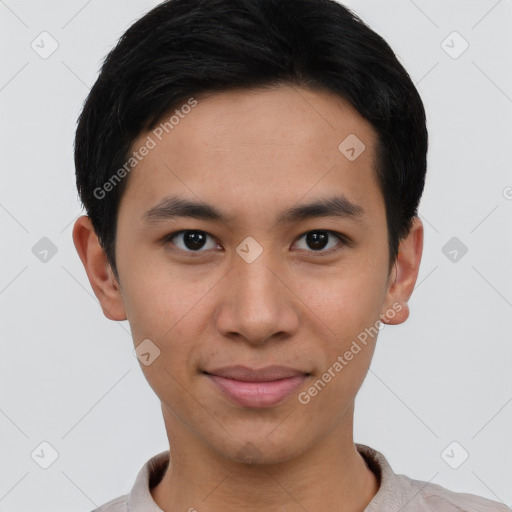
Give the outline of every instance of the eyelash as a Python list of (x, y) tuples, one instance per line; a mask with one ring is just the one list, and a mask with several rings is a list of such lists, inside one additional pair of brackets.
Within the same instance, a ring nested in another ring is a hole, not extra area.
[[(325, 256), (336, 252), (342, 249), (343, 246), (350, 246), (350, 239), (341, 233), (330, 230), (322, 230), (319, 229), (315, 230), (310, 230), (300, 235), (297, 240), (298, 240), (311, 233), (327, 233), (330, 235), (334, 235), (342, 243), (342, 247), (338, 247), (332, 248), (326, 251), (322, 250), (315, 251), (313, 250), (306, 250), (306, 252), (312, 253), (316, 256)], [(175, 245), (171, 240), (178, 235), (188, 233), (201, 233), (207, 236), (214, 238), (213, 236), (201, 230), (180, 230), (167, 235), (162, 239), (163, 243), (171, 243)], [(202, 250), (200, 249), (196, 251), (188, 250), (177, 248), (177, 250), (191, 255), (198, 255), (207, 251)]]

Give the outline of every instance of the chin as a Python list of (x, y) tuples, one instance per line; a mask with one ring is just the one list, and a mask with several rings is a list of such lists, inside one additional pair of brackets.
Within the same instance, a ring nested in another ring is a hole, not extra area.
[[(228, 446), (214, 447), (215, 451), (221, 456), (234, 462), (251, 466), (273, 465), (287, 462), (297, 457), (302, 453), (300, 442), (297, 442), (296, 436), (288, 435), (284, 438), (270, 440), (261, 435), (250, 440), (246, 435), (243, 440), (236, 442), (233, 437), (227, 440)], [(289, 441), (293, 438), (293, 443)]]

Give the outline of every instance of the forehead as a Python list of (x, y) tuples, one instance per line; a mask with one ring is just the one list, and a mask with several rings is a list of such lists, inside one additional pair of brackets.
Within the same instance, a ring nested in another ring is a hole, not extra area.
[(141, 208), (153, 206), (167, 196), (179, 194), (211, 202), (218, 201), (242, 210), (246, 207), (263, 214), (272, 205), (284, 203), (290, 206), (304, 198), (322, 197), (334, 191), (342, 193), (355, 203), (378, 202), (380, 192), (377, 185), (374, 169), (374, 151), (377, 138), (374, 129), (349, 103), (335, 94), (288, 86), (281, 86), (267, 89), (229, 91), (196, 97), (197, 104), (192, 108), (176, 106), (174, 111), (163, 117), (161, 123), (152, 130), (141, 134), (131, 147), (133, 152), (151, 140), (152, 148), (131, 173), (122, 201), (138, 202)]
[[(170, 129), (165, 130), (165, 123), (170, 117), (166, 115), (156, 130), (164, 131), (163, 138), (171, 141), (171, 137), (165, 136), (172, 133), (176, 145), (183, 144), (201, 150), (190, 157), (198, 156), (205, 151), (213, 151), (221, 149), (227, 144), (239, 145), (238, 149), (251, 144), (263, 146), (288, 147), (298, 153), (313, 146), (316, 158), (320, 152), (325, 152), (326, 159), (338, 154), (338, 145), (333, 143), (351, 134), (357, 134), (370, 147), (376, 138), (375, 129), (345, 100), (330, 92), (313, 90), (295, 86), (281, 85), (267, 88), (237, 90), (206, 94), (198, 98), (198, 105), (188, 113), (179, 119), (173, 116), (178, 123)], [(181, 109), (179, 104), (175, 111)]]

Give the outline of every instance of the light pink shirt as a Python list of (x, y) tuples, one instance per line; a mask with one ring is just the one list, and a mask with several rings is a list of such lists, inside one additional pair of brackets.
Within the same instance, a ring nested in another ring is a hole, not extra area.
[[(453, 492), (439, 485), (412, 479), (405, 476), (395, 474), (385, 457), (379, 452), (365, 445), (356, 444), (357, 450), (364, 458), (368, 466), (376, 475), (380, 482), (379, 490), (367, 507), (364, 512), (512, 512), (512, 509), (502, 504), (471, 494)], [(134, 485), (130, 493), (109, 502), (92, 512), (163, 512), (153, 500), (149, 489), (157, 484), (165, 472), (169, 459), (169, 450), (159, 454), (148, 460), (137, 475)]]

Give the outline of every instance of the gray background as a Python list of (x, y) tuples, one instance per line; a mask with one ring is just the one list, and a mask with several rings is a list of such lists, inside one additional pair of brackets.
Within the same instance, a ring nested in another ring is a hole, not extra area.
[[(0, 277), (1, 352), (0, 363), (0, 511), (88, 511), (128, 491), (144, 461), (167, 447), (159, 403), (146, 382), (134, 355), (128, 322), (114, 323), (103, 317), (71, 240), (72, 222), (81, 212), (75, 188), (72, 148), (76, 119), (103, 58), (130, 24), (158, 2), (146, 0), (50, 0), (43, 2), (0, 1), (2, 64), (0, 68), (1, 148), (0, 224), (2, 235)], [(512, 317), (512, 174), (510, 169), (512, 124), (512, 0), (440, 1), (425, 0), (361, 1), (346, 3), (390, 43), (418, 86), (427, 110), (431, 142), (427, 183), (420, 210), (425, 227), (425, 249), (417, 286), (411, 301), (411, 317), (403, 326), (386, 326), (381, 332), (372, 367), (356, 402), (355, 440), (382, 450), (397, 473), (512, 504), (511, 444), (512, 408), (512, 342), (509, 322)], [(54, 39), (59, 48), (45, 59), (39, 55), (52, 49)], [(59, 456), (46, 470), (39, 466), (52, 463), (52, 448)]]

